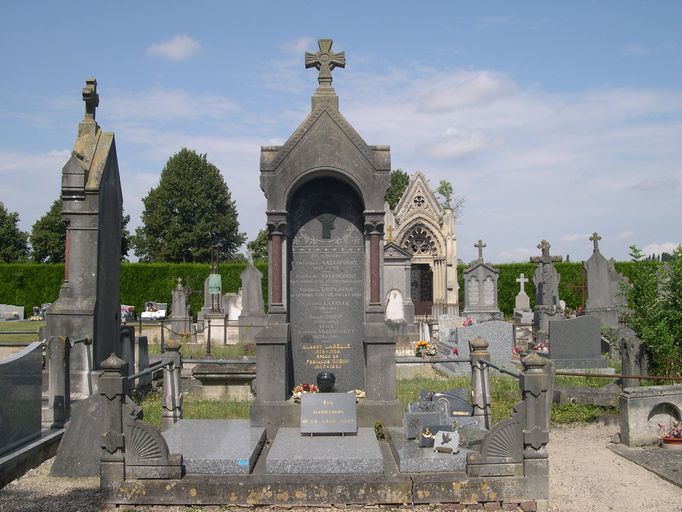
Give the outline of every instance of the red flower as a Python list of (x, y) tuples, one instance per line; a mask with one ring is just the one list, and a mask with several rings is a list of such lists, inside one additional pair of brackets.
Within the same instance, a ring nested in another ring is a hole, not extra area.
[(456, 348), (453, 348), (453, 354), (455, 355), (459, 355), (459, 351), (458, 348), (454, 347)]

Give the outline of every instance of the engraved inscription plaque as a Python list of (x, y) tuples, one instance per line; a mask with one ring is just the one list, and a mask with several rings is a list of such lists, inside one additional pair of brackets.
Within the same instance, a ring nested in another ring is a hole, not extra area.
[(314, 383), (317, 374), (325, 369), (336, 374), (336, 390), (364, 389), (364, 352), (363, 348), (364, 308), (364, 262), (363, 209), (355, 191), (340, 181), (328, 177), (310, 182), (299, 189), (291, 202), (289, 248), (291, 265), (289, 271), (289, 305), (293, 369), (295, 384)]
[(357, 433), (356, 397), (354, 393), (304, 393), (301, 398), (301, 434), (340, 434)]

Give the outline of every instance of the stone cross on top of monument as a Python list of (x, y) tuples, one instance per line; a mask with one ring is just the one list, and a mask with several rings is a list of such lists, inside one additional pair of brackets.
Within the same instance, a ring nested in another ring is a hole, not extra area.
[(593, 252), (599, 252), (598, 242), (602, 239), (601, 235), (600, 237), (595, 231), (592, 236), (588, 239), (592, 241), (594, 245)]
[(319, 51), (316, 53), (305, 52), (305, 65), (306, 69), (313, 67), (319, 70), (318, 78), (318, 82), (321, 87), (331, 87), (332, 79), (331, 71), (336, 67), (345, 68), (345, 52), (333, 53), (331, 49), (333, 43), (333, 39), (319, 39), (318, 42)]
[(90, 78), (86, 80), (86, 84), (82, 92), (83, 100), (85, 103), (85, 113), (84, 120), (95, 120), (96, 108), (99, 103), (99, 97), (97, 93), (97, 82), (95, 78)]
[(529, 281), (522, 272), (519, 277), (515, 280), (520, 284), (520, 288), (519, 293), (525, 293), (525, 283)]
[(563, 257), (559, 256), (550, 256), (549, 250), (551, 246), (549, 242), (543, 239), (538, 246), (536, 247), (542, 251), (542, 255), (539, 257), (531, 257), (529, 261), (536, 263), (542, 263), (561, 262)]
[(474, 247), (478, 248), (478, 259), (479, 261), (483, 261), (483, 248), (488, 246), (480, 239), (479, 239), (477, 244), (474, 244)]

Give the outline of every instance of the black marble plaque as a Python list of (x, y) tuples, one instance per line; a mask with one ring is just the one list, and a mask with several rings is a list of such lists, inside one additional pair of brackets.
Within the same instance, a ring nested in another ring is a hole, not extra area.
[(354, 393), (304, 393), (301, 397), (301, 434), (338, 434), (357, 433), (357, 423), (356, 398)]
[(347, 185), (332, 179), (314, 180), (300, 189), (292, 202), (289, 243), (289, 306), (294, 384), (315, 383), (317, 374), (325, 370), (333, 372), (336, 377), (335, 389), (340, 392), (365, 388), (364, 369), (364, 277), (365, 253), (362, 227), (363, 211), (356, 193)]

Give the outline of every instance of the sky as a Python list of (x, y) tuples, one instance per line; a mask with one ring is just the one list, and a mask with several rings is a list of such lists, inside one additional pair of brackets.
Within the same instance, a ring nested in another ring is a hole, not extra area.
[(345, 51), (346, 67), (332, 72), (341, 112), (369, 145), (390, 145), (392, 169), (424, 172), (434, 187), (445, 178), (466, 202), (457, 221), (458, 256), (467, 263), (478, 255), (473, 243), (483, 238), (486, 260), (496, 263), (527, 261), (542, 238), (551, 242), (551, 253), (585, 261), (593, 252), (589, 236), (595, 231), (601, 235), (600, 250), (606, 256), (626, 261), (632, 243), (650, 253), (669, 252), (682, 241), (682, 2), (470, 2), (448, 1), (410, 2), (353, 0), (338, 3), (237, 1), (1, 2), (0, 20), (0, 200), (10, 211), (19, 212), (21, 229), (28, 231), (59, 195), (61, 170), (68, 160), (84, 110), (81, 91), (87, 77), (97, 77), (100, 100), (96, 118), (103, 130), (115, 133), (125, 212), (131, 216), (130, 229), (140, 226), (142, 199), (157, 182), (168, 158), (185, 146), (203, 154), (220, 169), (238, 209), (240, 228), (252, 240), (265, 224), (265, 199), (259, 185), (260, 145), (282, 145), (310, 112), (310, 98), (317, 85), (317, 71), (304, 69), (304, 51), (317, 51), (317, 38), (333, 38), (333, 51)]

